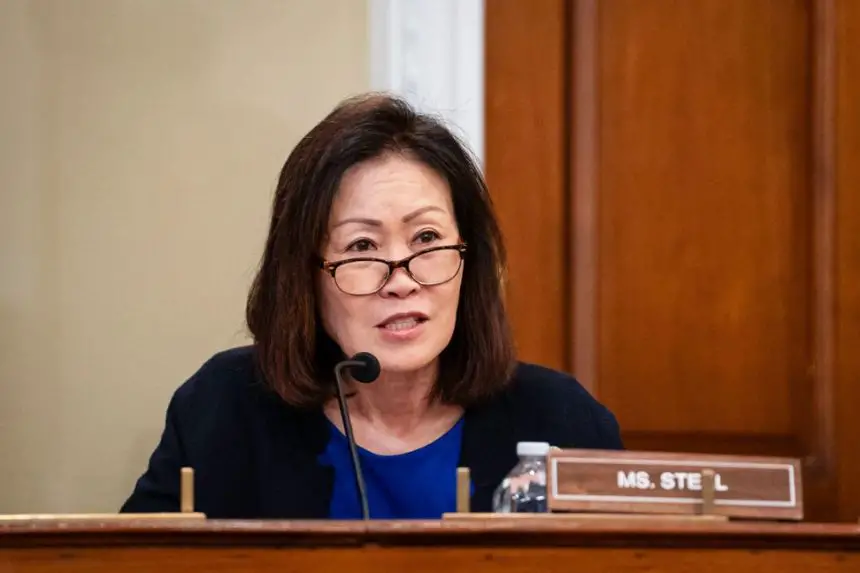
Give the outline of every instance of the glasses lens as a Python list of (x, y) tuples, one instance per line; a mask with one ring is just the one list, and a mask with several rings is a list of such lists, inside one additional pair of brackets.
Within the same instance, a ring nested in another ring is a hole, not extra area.
[(357, 295), (369, 294), (378, 290), (385, 280), (388, 272), (388, 266), (384, 263), (372, 261), (359, 261), (347, 262), (337, 267), (335, 274), (335, 280), (339, 288), (346, 293)]
[(439, 250), (426, 252), (414, 258), (410, 263), (409, 267), (412, 274), (418, 282), (427, 285), (440, 284), (452, 279), (457, 273), (461, 264), (461, 256), (458, 250), (452, 249), (443, 249)]

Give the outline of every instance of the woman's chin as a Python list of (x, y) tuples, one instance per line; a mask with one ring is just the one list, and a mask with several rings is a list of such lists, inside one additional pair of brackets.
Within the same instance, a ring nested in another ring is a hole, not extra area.
[(433, 366), (438, 357), (438, 353), (423, 351), (412, 351), (404, 349), (394, 352), (381, 350), (377, 353), (374, 353), (380, 363), (383, 372), (400, 374), (405, 373), (416, 372)]

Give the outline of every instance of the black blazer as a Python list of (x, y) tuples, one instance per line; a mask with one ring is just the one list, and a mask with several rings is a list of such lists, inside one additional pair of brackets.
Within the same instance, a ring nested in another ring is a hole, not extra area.
[[(264, 386), (253, 362), (253, 347), (242, 347), (216, 354), (173, 394), (167, 409), (165, 429), (147, 467), (120, 511), (125, 512), (178, 512), (180, 471), (184, 465), (195, 469), (195, 509), (212, 518), (327, 518), (333, 479), (332, 471), (315, 460), (325, 447), (330, 433), (321, 410), (307, 411), (290, 407)], [(490, 512), (493, 491), (517, 461), (516, 448), (517, 441), (543, 441), (559, 447), (619, 449), (623, 447), (615, 417), (571, 377), (547, 368), (520, 363), (507, 389), (492, 401), (466, 411), (460, 466), (469, 467), (475, 490), (470, 504), (473, 511)]]

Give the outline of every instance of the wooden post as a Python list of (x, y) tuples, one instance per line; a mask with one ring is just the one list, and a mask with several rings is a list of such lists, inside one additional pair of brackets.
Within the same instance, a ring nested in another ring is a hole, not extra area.
[(715, 506), (714, 500), (715, 498), (715, 472), (711, 469), (704, 469), (702, 472), (702, 500), (701, 513), (704, 515), (713, 515)]
[(470, 472), (469, 468), (459, 467), (457, 471), (456, 509), (457, 513), (470, 513)]
[(194, 473), (192, 468), (188, 467), (183, 467), (181, 470), (181, 487), (180, 510), (181, 513), (194, 513)]

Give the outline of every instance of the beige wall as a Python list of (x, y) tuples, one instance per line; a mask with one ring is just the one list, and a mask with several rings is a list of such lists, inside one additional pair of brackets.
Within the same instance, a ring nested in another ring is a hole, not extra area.
[(214, 351), (245, 342), (243, 300), (261, 249), (273, 188), (282, 160), (303, 132), (339, 99), (368, 87), (366, 4), (358, 0), (3, 0), (0, 4), (0, 282), (0, 512), (115, 511), (133, 485), (160, 433), (165, 405), (172, 391)]

